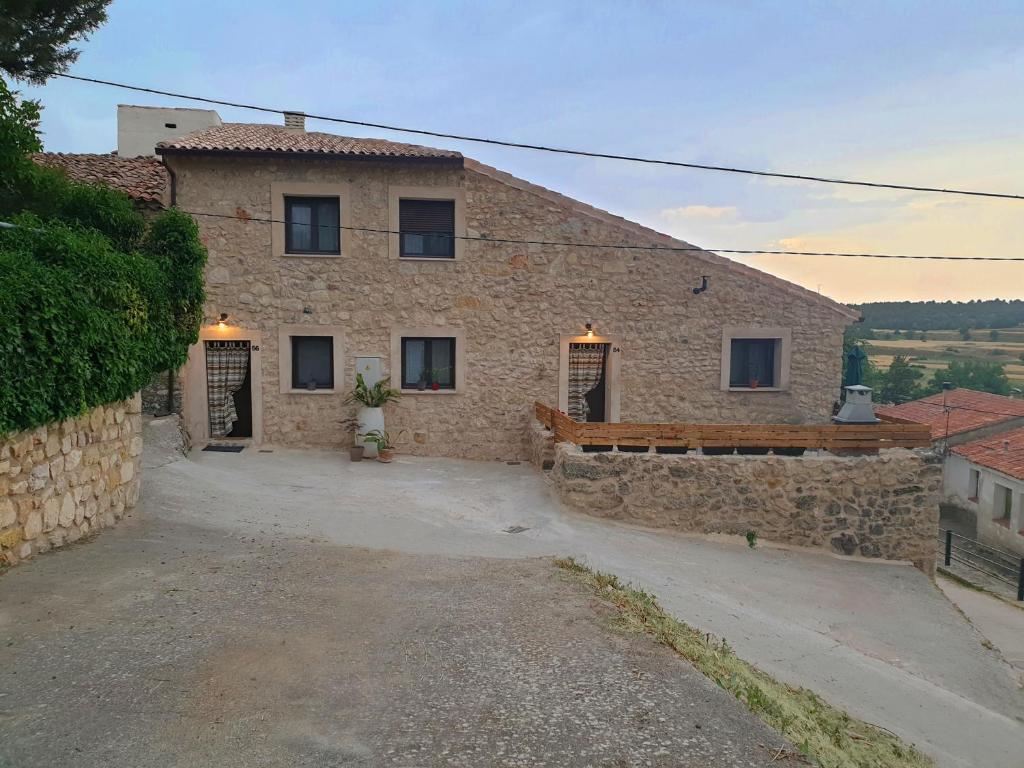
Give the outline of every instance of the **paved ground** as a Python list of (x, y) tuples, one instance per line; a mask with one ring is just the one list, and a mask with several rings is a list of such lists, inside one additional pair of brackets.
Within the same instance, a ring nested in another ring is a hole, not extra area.
[(995, 645), (1009, 664), (1015, 667), (1021, 679), (1024, 680), (1024, 605), (1015, 601), (1006, 600), (962, 586), (951, 579), (940, 576), (937, 582), (943, 592), (968, 618), (982, 635)]
[(365, 550), (209, 529), (140, 513), (97, 539), (14, 569), (0, 580), (0, 765), (14, 767), (323, 766), (762, 766), (789, 744), (673, 653), (644, 637), (615, 630), (603, 608), (581, 587), (564, 582), (549, 560), (456, 559)]
[[(531, 467), (488, 463), (400, 458), (390, 465), (366, 462), (351, 465), (342, 454), (283, 451), (257, 453), (248, 450), (242, 454), (196, 453), (189, 459), (147, 469), (142, 516), (155, 516), (236, 537), (262, 537), (282, 547), (297, 539), (313, 539), (321, 546), (342, 544), (442, 557), (476, 556), (514, 558), (570, 553), (653, 590), (678, 617), (726, 638), (741, 655), (784, 680), (811, 687), (859, 717), (890, 728), (934, 756), (941, 765), (1019, 768), (1024, 734), (1024, 703), (1009, 668), (997, 654), (982, 647), (982, 638), (924, 576), (910, 567), (832, 558), (822, 553), (761, 547), (751, 552), (742, 542), (716, 541), (647, 531), (563, 513)], [(529, 530), (512, 535), (503, 531), (516, 524)], [(277, 628), (274, 617), (268, 614), (265, 624)]]

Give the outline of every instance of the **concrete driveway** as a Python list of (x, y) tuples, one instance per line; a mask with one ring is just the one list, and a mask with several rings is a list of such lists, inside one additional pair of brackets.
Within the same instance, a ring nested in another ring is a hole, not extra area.
[[(1011, 669), (925, 576), (909, 566), (835, 558), (823, 553), (762, 547), (750, 551), (744, 543), (653, 532), (567, 513), (553, 499), (539, 473), (530, 466), (401, 457), (388, 466), (374, 462), (350, 463), (344, 453), (277, 450), (266, 454), (249, 449), (240, 454), (193, 452), (190, 458), (147, 469), (143, 498), (145, 512), (246, 535), (251, 533), (429, 555), (521, 558), (542, 555), (573, 555), (655, 592), (675, 615), (693, 625), (726, 638), (741, 655), (782, 680), (813, 689), (856, 716), (894, 731), (949, 767), (1021, 768), (1024, 751), (1024, 697)], [(517, 534), (503, 532), (513, 525), (528, 529)]]

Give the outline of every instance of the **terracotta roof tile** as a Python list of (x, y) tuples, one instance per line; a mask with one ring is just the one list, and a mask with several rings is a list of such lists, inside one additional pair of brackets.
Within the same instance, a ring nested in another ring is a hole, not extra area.
[[(961, 388), (946, 392), (946, 405), (954, 406), (948, 415), (948, 437), (1001, 422), (1024, 417), (1024, 400)], [(894, 406), (876, 406), (877, 414), (912, 422), (930, 424), (932, 440), (946, 437), (947, 415), (943, 407), (943, 394), (939, 393), (928, 397)]]
[(319, 132), (309, 132), (277, 125), (238, 123), (226, 123), (192, 132), (179, 138), (161, 142), (157, 146), (157, 151), (162, 154), (186, 152), (221, 152), (332, 155), (373, 159), (418, 159), (447, 160), (461, 163), (463, 156), (458, 152), (377, 139), (354, 138)]
[(164, 206), (169, 185), (169, 175), (166, 167), (157, 159), (149, 157), (120, 157), (115, 154), (87, 154), (37, 153), (32, 158), (39, 164), (63, 169), (73, 181), (89, 184), (103, 183), (126, 193), (137, 201), (154, 202)]
[(962, 456), (976, 464), (993, 469), (1015, 478), (1024, 480), (1024, 427), (959, 445), (953, 448), (952, 452)]

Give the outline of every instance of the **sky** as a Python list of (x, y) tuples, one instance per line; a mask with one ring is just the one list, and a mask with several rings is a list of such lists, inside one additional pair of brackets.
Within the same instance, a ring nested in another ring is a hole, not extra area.
[[(1024, 194), (1024, 6), (1019, 0), (975, 2), (928, 0), (833, 2), (506, 2), (223, 2), (114, 0), (107, 23), (84, 42), (72, 73), (205, 96), (390, 124), (604, 152), (805, 174)], [(307, 121), (307, 129), (443, 146), (705, 248), (819, 250), (951, 256), (1024, 256), (1024, 202), (824, 185), (530, 152)], [(906, 261), (792, 256), (753, 256), (741, 261), (842, 301), (1024, 298), (1024, 263)], [(203, 106), (192, 103), (54, 78), (43, 87), (21, 87), (22, 93), (43, 103), (44, 144), (49, 151), (106, 152), (116, 146), (116, 104)], [(277, 122), (258, 113), (218, 107), (225, 121)]]

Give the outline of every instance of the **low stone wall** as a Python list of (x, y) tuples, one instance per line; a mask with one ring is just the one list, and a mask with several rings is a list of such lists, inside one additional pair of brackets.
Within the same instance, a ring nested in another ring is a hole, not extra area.
[(552, 432), (536, 421), (531, 418), (531, 423), (527, 435), (527, 454), (531, 463), (539, 469), (547, 470), (552, 468), (554, 463), (554, 448), (555, 444)]
[(131, 400), (98, 407), (81, 416), (8, 436), (0, 441), (0, 563), (13, 564), (32, 555), (77, 540), (85, 535), (112, 524), (138, 501), (141, 477), (141, 398), (137, 396)]
[(562, 502), (588, 514), (690, 532), (739, 534), (755, 531), (760, 539), (813, 547), (825, 547), (842, 554), (910, 561), (930, 575), (934, 574), (941, 479), (941, 459), (930, 452), (888, 448), (876, 455), (838, 456), (825, 453), (798, 457), (682, 454), (678, 455), (613, 452), (585, 453), (572, 444), (557, 444), (552, 479)]

